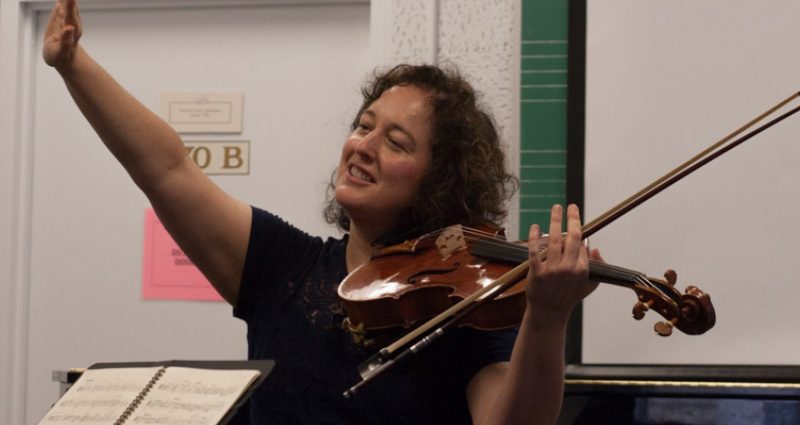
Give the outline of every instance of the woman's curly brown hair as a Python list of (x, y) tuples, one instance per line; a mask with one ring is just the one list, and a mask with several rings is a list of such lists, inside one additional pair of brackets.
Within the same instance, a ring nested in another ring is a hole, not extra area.
[[(455, 224), (471, 226), (482, 224), (499, 225), (508, 214), (504, 204), (518, 188), (518, 179), (506, 171), (505, 157), (493, 119), (479, 104), (476, 92), (455, 68), (446, 68), (428, 65), (409, 65), (403, 64), (382, 73), (375, 73), (372, 80), (362, 88), (363, 102), (351, 126), (351, 131), (356, 128), (361, 114), (388, 89), (394, 86), (411, 85), (427, 90), (430, 94), (432, 143), (431, 162), (414, 200), (403, 214), (395, 232), (403, 232), (396, 235), (421, 234)], [(349, 230), (350, 220), (346, 212), (335, 200), (335, 171), (327, 190), (327, 204), (324, 210), (325, 219), (345, 231)]]

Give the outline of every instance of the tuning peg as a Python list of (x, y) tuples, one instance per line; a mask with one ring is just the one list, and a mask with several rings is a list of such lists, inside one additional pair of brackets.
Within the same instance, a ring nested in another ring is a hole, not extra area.
[(667, 283), (671, 286), (675, 286), (675, 285), (677, 281), (677, 274), (674, 269), (669, 269), (664, 273), (664, 277)]
[(677, 323), (677, 319), (673, 319), (669, 321), (662, 321), (655, 324), (654, 327), (655, 332), (661, 336), (666, 337), (670, 336), (675, 323)]
[(634, 306), (632, 310), (633, 317), (637, 320), (641, 320), (645, 315), (645, 313), (653, 306), (653, 302), (654, 301), (650, 300), (646, 302), (637, 302)]

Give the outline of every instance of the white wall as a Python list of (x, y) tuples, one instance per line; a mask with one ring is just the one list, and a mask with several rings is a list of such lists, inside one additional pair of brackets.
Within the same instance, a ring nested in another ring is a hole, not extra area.
[[(647, 363), (796, 364), (800, 361), (795, 300), (800, 294), (795, 276), (800, 235), (794, 223), (800, 215), (798, 192), (800, 149), (800, 116), (793, 117), (709, 164), (598, 233), (592, 240), (608, 261), (659, 277), (668, 267), (677, 270), (679, 288), (693, 283), (710, 294), (718, 316), (715, 328), (703, 336), (674, 335), (665, 339), (653, 335), (652, 325), (659, 316), (651, 312), (641, 323), (629, 318), (635, 298), (630, 290), (603, 286), (585, 303), (584, 338), (584, 363)], [(737, 0), (647, 2), (620, 0), (609, 3), (588, 2), (586, 184), (587, 216), (593, 218), (799, 89), (800, 57), (797, 53), (799, 3), (795, 0), (760, 2)]]
[(0, 4), (0, 420), (5, 423), (14, 424), (21, 423), (21, 413), (25, 398), (24, 389), (25, 342), (27, 290), (25, 286), (20, 284), (24, 278), (24, 256), (21, 252), (25, 246), (27, 218), (20, 212), (27, 207), (27, 198), (22, 196), (21, 187), (27, 181), (26, 168), (20, 161), (23, 148), (20, 141), (29, 135), (28, 126), (24, 124), (29, 118), (28, 107), (29, 103), (21, 98), (27, 88), (22, 77), (30, 71), (30, 57), (23, 47), (32, 43), (31, 22), (23, 20), (21, 7), (16, 1), (2, 0)]
[[(512, 164), (516, 164), (516, 100), (519, 9), (515, 0), (485, 2), (376, 0), (372, 4), (344, 1), (305, 1), (302, 7), (287, 7), (282, 0), (169, 0), (87, 0), (82, 2), (88, 29), (84, 41), (90, 52), (145, 104), (155, 109), (160, 90), (241, 90), (245, 92), (245, 131), (234, 138), (251, 140), (252, 171), (249, 177), (217, 177), (219, 184), (243, 199), (271, 209), (318, 235), (334, 233), (318, 218), (320, 193), (335, 163), (325, 159), (336, 156), (358, 97), (356, 88), (371, 66), (398, 62), (437, 62), (453, 59), (487, 96), (509, 146)], [(97, 361), (152, 360), (175, 358), (244, 358), (243, 328), (223, 304), (139, 300), (142, 213), (147, 204), (103, 147), (71, 104), (57, 76), (39, 61), (38, 33), (51, 3), (47, 0), (1, 0), (0, 5), (0, 208), (0, 298), (4, 303), (0, 317), (0, 421), (11, 424), (36, 423), (57, 394), (57, 385), (50, 380), (51, 370), (86, 366)], [(285, 187), (265, 183), (284, 180), (287, 173), (298, 178), (294, 183), (308, 194), (299, 198)], [(316, 126), (286, 124), (310, 107)], [(299, 75), (315, 83), (298, 88), (287, 75)], [(477, 39), (470, 31), (485, 23), (484, 37)], [(335, 50), (334, 38), (347, 47), (345, 52)], [(286, 59), (277, 64), (268, 60), (277, 54)], [(324, 65), (325, 77), (316, 78)]]
[[(251, 141), (250, 175), (212, 177), (227, 193), (270, 210), (315, 234), (330, 235), (335, 231), (322, 223), (319, 214), (324, 185), (337, 162), (347, 126), (357, 108), (357, 93), (363, 70), (368, 68), (368, 3), (358, 5), (284, 6), (258, 6), (238, 8), (87, 10), (81, 13), (87, 30), (82, 43), (137, 99), (156, 111), (161, 91), (244, 91), (244, 130), (240, 135), (185, 136), (187, 140), (217, 138)], [(99, 141), (70, 100), (57, 74), (40, 62), (36, 65), (33, 136), (27, 375), (27, 423), (41, 416), (56, 395), (50, 371), (103, 361), (133, 361), (139, 359), (246, 359), (245, 326), (231, 317), (231, 308), (225, 303), (140, 300), (143, 212), (149, 204)], [(41, 14), (38, 29), (44, 26), (46, 14)]]

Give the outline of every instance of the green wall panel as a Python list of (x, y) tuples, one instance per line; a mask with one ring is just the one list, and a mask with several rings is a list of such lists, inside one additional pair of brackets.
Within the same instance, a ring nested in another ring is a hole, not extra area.
[(566, 203), (567, 52), (568, 22), (568, 2), (564, 0), (522, 0), (522, 21), (520, 99), (521, 144), (520, 149), (520, 238), (526, 238), (530, 224), (538, 223), (546, 229), (549, 222), (549, 209), (554, 203)]

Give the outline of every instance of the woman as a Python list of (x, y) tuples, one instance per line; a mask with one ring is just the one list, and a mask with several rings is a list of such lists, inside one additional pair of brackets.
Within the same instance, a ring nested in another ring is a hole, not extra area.
[[(83, 29), (75, 0), (58, 0), (53, 10), (45, 35), (43, 58), (60, 73), (74, 100), (103, 141), (150, 200), (158, 216), (173, 237), (248, 326), (249, 358), (275, 358), (276, 367), (252, 398), (252, 423), (401, 423), (550, 424), (556, 421), (562, 400), (564, 350), (567, 321), (574, 306), (597, 286), (588, 280), (588, 258), (600, 258), (596, 250), (590, 254), (581, 242), (579, 213), (576, 206), (567, 207), (566, 235), (562, 237), (562, 206), (552, 208), (547, 260), (532, 255), (527, 292), (528, 308), (517, 331), (481, 332), (460, 328), (416, 358), (377, 379), (351, 400), (344, 399), (341, 392), (357, 381), (356, 366), (375, 352), (355, 345), (341, 323), (343, 317), (335, 288), (345, 275), (370, 259), (372, 244), (439, 228), (457, 222), (465, 224), (498, 223), (505, 215), (501, 204), (513, 188), (514, 180), (503, 171), (503, 157), (491, 119), (476, 107), (474, 91), (456, 74), (433, 67), (401, 66), (377, 76), (364, 93), (365, 98), (343, 147), (325, 216), (348, 233), (339, 239), (312, 238), (275, 216), (225, 194), (187, 156), (178, 134), (126, 92), (78, 44)], [(530, 246), (539, 246), (539, 227), (530, 227)]]

